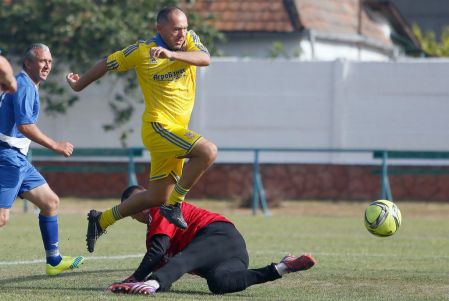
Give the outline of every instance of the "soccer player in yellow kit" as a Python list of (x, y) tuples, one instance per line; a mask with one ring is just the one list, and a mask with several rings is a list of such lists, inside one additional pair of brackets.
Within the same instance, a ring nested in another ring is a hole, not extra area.
[[(210, 64), (210, 55), (194, 31), (187, 31), (188, 23), (187, 18), (183, 11), (176, 7), (169, 7), (161, 10), (157, 16), (157, 35), (146, 41), (140, 41), (112, 54), (98, 62), (83, 75), (69, 73), (66, 77), (68, 83), (74, 91), (80, 91), (94, 81), (100, 78), (109, 71), (121, 72), (134, 69), (145, 100), (145, 110), (142, 116), (142, 142), (151, 153), (151, 169), (148, 189), (134, 195), (125, 202), (103, 212), (91, 210), (88, 215), (87, 247), (89, 251), (93, 252), (96, 241), (106, 228), (120, 219), (137, 213), (150, 207), (161, 206), (161, 214), (172, 223), (181, 228), (187, 227), (180, 209), (180, 204), (189, 190), (214, 161), (217, 155), (217, 146), (188, 128), (190, 118), (194, 103), (196, 80), (196, 66), (206, 66)], [(185, 158), (189, 159), (183, 168)]]

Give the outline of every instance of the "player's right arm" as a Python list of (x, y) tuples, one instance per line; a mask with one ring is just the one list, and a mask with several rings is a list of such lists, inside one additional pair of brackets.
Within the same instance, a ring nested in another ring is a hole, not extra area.
[(73, 90), (78, 92), (82, 90), (90, 84), (95, 81), (99, 79), (103, 76), (109, 71), (123, 72), (135, 67), (135, 66), (139, 61), (139, 41), (137, 43), (129, 46), (123, 49), (111, 54), (106, 58), (100, 60), (84, 74), (80, 76), (80, 75), (75, 73), (71, 73), (67, 74), (66, 79), (69, 85)]
[(81, 76), (75, 73), (71, 73), (67, 74), (66, 79), (69, 85), (74, 91), (78, 92), (82, 90), (87, 86), (93, 82), (101, 78), (108, 71), (107, 67), (106, 58), (99, 61), (84, 74)]
[(7, 59), (2, 56), (0, 56), (0, 91), (2, 90), (6, 92), (12, 93), (16, 91), (17, 89), (17, 83), (13, 73), (13, 70), (10, 64)]
[(130, 278), (133, 277), (137, 281), (144, 281), (147, 276), (161, 266), (162, 259), (163, 259), (170, 245), (170, 239), (167, 235), (159, 234), (151, 237), (149, 247), (146, 253), (139, 266)]

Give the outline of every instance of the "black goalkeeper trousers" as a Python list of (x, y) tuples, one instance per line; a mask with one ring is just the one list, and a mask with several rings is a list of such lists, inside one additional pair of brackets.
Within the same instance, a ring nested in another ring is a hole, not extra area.
[(151, 275), (149, 279), (156, 279), (159, 283), (162, 291), (168, 288), (185, 273), (194, 272), (206, 279), (211, 292), (215, 294), (221, 294), (241, 291), (252, 285), (272, 281), (281, 277), (274, 268), (274, 263), (263, 268), (255, 269), (248, 269), (249, 260), (245, 242), (243, 238), (234, 225), (226, 222), (215, 222), (200, 230), (186, 248), (181, 252), (169, 259), (168, 263)]

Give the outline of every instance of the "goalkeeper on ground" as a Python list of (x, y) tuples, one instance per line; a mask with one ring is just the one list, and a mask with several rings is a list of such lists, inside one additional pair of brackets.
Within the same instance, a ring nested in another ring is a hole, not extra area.
[[(265, 267), (257, 269), (248, 269), (249, 260), (245, 242), (242, 236), (231, 221), (220, 215), (197, 207), (185, 201), (181, 205), (182, 213), (189, 225), (185, 231), (181, 230), (162, 217), (159, 208), (150, 208), (132, 216), (132, 218), (147, 224), (147, 251), (138, 268), (133, 274), (121, 282), (112, 284), (108, 289), (115, 293), (142, 294), (153, 294), (157, 291), (167, 291), (173, 283), (186, 273), (191, 273), (206, 279), (210, 291), (215, 294), (221, 294), (241, 291), (252, 285), (275, 280), (281, 278), (283, 274), (310, 269), (316, 262), (309, 254), (298, 257), (287, 255), (277, 264), (273, 263)], [(129, 186), (122, 195), (122, 202), (133, 194), (145, 190), (139, 186)]]

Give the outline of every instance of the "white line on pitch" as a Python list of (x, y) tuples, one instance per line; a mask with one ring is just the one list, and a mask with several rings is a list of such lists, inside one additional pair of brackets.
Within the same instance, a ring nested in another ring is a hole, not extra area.
[[(432, 259), (436, 257), (434, 255), (420, 256), (407, 256), (396, 254), (390, 254), (368, 253), (336, 253), (312, 252), (312, 255), (318, 256), (331, 257), (342, 257), (346, 256), (355, 257), (399, 257), (413, 259), (417, 258), (424, 259)], [(85, 260), (112, 260), (134, 258), (141, 258), (145, 254), (127, 254), (129, 255), (107, 256), (97, 256), (85, 257)], [(38, 260), (16, 261), (0, 261), (0, 266), (11, 265), (20, 265), (31, 264), (44, 263), (46, 260), (40, 259)], [(263, 255), (272, 254), (278, 256), (280, 256), (289, 252), (270, 251), (266, 250), (264, 251), (259, 251), (249, 252), (250, 254), (257, 255)], [(438, 255), (438, 259), (449, 259), (449, 256), (442, 255)]]
[[(135, 258), (139, 258), (143, 257), (144, 254), (128, 254), (130, 255), (109, 256), (97, 256), (85, 257), (85, 260), (111, 260), (122, 259)], [(42, 259), (35, 259), (37, 260), (16, 261), (0, 261), (0, 266), (5, 265), (19, 265), (32, 264), (43, 263), (46, 261)]]

